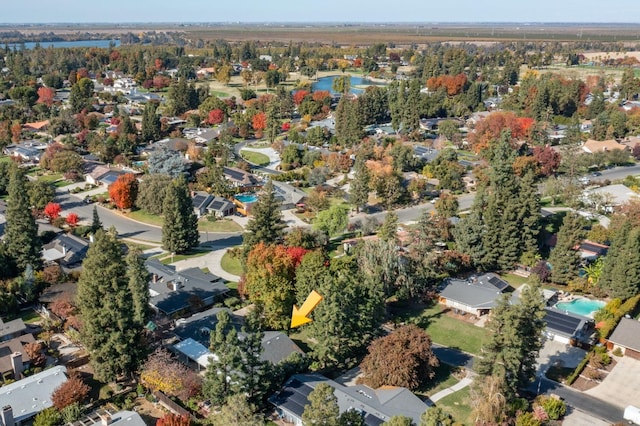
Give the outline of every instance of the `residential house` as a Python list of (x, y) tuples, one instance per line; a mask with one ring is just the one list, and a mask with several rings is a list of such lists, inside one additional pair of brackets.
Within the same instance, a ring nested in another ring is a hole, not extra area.
[(107, 187), (116, 181), (118, 177), (129, 173), (138, 174), (140, 173), (133, 170), (125, 169), (113, 168), (108, 165), (104, 166), (100, 165), (93, 168), (93, 171), (85, 175), (85, 179), (87, 183), (100, 186), (101, 185)]
[(245, 192), (258, 190), (263, 186), (263, 182), (256, 176), (251, 173), (237, 168), (229, 167), (224, 167), (223, 170), (224, 177), (236, 188), (241, 192)]
[(593, 242), (588, 240), (584, 240), (584, 241), (580, 243), (578, 250), (580, 251), (581, 257), (583, 259), (590, 261), (596, 260), (598, 258), (606, 255), (608, 251), (609, 246)]
[(595, 329), (595, 324), (593, 319), (565, 311), (562, 311), (554, 307), (546, 307), (544, 320), (546, 324), (545, 335), (548, 339), (557, 341), (561, 343), (575, 345), (579, 342), (589, 343), (592, 335)]
[(23, 320), (20, 318), (15, 319), (11, 321), (5, 322), (0, 318), (0, 342), (6, 341), (20, 336), (27, 333), (28, 329)]
[(274, 181), (272, 181), (276, 197), (281, 203), (280, 209), (285, 210), (296, 208), (295, 207), (300, 204), (303, 203), (306, 198), (307, 194), (302, 190), (291, 185), (283, 182)]
[[(217, 320), (217, 314), (222, 311), (227, 311), (230, 315), (231, 325), (237, 329), (239, 338), (244, 339), (246, 335), (241, 329), (243, 322), (243, 318), (233, 314), (228, 308), (212, 308), (208, 310), (195, 314), (190, 317), (177, 320), (173, 332), (181, 341), (172, 347), (186, 362), (196, 362), (199, 369), (208, 367), (210, 357), (215, 358), (215, 354), (209, 351), (210, 333), (216, 328)], [(305, 354), (290, 338), (280, 331), (265, 331), (261, 343), (262, 349), (261, 360), (270, 362), (275, 365), (283, 361), (293, 353)]]
[(234, 203), (222, 197), (213, 195), (202, 191), (197, 191), (192, 193), (192, 203), (195, 215), (199, 218), (209, 213), (211, 213), (220, 218), (232, 215), (236, 212), (236, 207)]
[(43, 121), (25, 123), (23, 126), (23, 130), (27, 131), (38, 132), (44, 132), (47, 130), (50, 123), (48, 119)]
[(629, 318), (622, 318), (620, 322), (611, 335), (608, 340), (607, 347), (611, 350), (619, 347), (623, 352), (624, 356), (628, 356), (635, 359), (640, 360), (640, 321)]
[(465, 280), (453, 278), (449, 278), (445, 280), (439, 294), (439, 302), (452, 309), (463, 314), (467, 313), (478, 316), (489, 314), (492, 309), (497, 305), (498, 300), (502, 295), (505, 290), (509, 288), (509, 284), (498, 276), (492, 273), (475, 275)]
[(0, 388), (0, 407), (2, 407), (0, 414), (0, 419), (2, 424), (8, 426), (14, 426), (30, 425), (32, 420), (37, 414), (53, 405), (51, 397), (55, 389), (67, 381), (66, 369), (63, 365), (54, 367), (4, 386)]
[(43, 154), (48, 145), (34, 142), (22, 142), (24, 143), (8, 145), (4, 150), (4, 153), (10, 156), (17, 157), (21, 158), (23, 161), (39, 163), (41, 159)]
[(151, 279), (149, 284), (150, 298), (150, 305), (161, 314), (168, 316), (176, 316), (182, 313), (212, 305), (215, 301), (229, 291), (223, 279), (198, 268), (190, 268), (179, 271), (172, 265), (163, 265), (158, 259), (148, 259), (145, 263)]
[(615, 184), (597, 188), (585, 190), (582, 195), (582, 199), (583, 201), (607, 212), (613, 212), (616, 208), (633, 200), (638, 199), (639, 194), (622, 184)]
[(88, 415), (82, 419), (72, 423), (67, 423), (67, 426), (146, 426), (145, 422), (137, 412), (133, 411), (124, 410), (112, 413), (106, 409), (103, 408)]
[(420, 145), (413, 146), (413, 156), (428, 163), (434, 160), (439, 154), (441, 150)]
[(79, 266), (86, 256), (89, 246), (89, 241), (71, 234), (64, 234), (58, 234), (50, 243), (43, 245), (42, 256), (46, 262), (55, 262), (64, 267), (71, 268)]
[(399, 415), (411, 418), (414, 424), (419, 424), (421, 415), (428, 409), (428, 405), (406, 388), (390, 386), (384, 386), (377, 389), (373, 389), (363, 385), (349, 386), (344, 386), (319, 374), (299, 374), (291, 377), (279, 392), (269, 398), (269, 402), (275, 406), (281, 419), (297, 426), (303, 426), (302, 417), (305, 407), (309, 403), (308, 396), (320, 383), (324, 383), (332, 387), (341, 413), (352, 409), (361, 413), (365, 426), (378, 426), (388, 421), (391, 417)]
[(213, 128), (192, 128), (184, 129), (183, 133), (186, 139), (194, 140), (197, 144), (204, 145), (208, 144), (211, 141), (218, 138), (221, 131), (226, 127), (220, 126)]
[(32, 334), (26, 334), (1, 343), (0, 344), (0, 384), (8, 379), (19, 380), (22, 376), (22, 372), (29, 367), (31, 360), (24, 346), (30, 343), (34, 343), (35, 340)]
[(583, 143), (582, 148), (584, 152), (589, 153), (603, 152), (607, 152), (615, 150), (625, 150), (627, 147), (624, 145), (619, 143), (615, 140), (598, 141), (590, 139)]

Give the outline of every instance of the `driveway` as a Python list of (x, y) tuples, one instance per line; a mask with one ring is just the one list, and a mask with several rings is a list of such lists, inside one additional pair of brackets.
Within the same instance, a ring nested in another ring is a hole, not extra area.
[(554, 365), (571, 368), (575, 368), (582, 360), (586, 354), (585, 350), (567, 345), (551, 340), (546, 340), (540, 352), (537, 360), (539, 372), (545, 372), (550, 367)]
[(602, 382), (596, 387), (586, 391), (585, 393), (622, 408), (631, 405), (637, 406), (640, 400), (640, 360), (636, 360), (629, 357), (616, 358), (618, 363)]
[(569, 407), (565, 416), (562, 422), (562, 426), (609, 426), (611, 422), (607, 422), (576, 409)]

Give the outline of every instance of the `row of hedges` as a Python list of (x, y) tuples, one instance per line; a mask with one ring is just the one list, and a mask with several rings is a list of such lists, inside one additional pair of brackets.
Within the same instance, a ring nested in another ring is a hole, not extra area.
[(614, 299), (607, 303), (605, 307), (596, 312), (595, 319), (599, 326), (598, 327), (599, 334), (601, 339), (606, 339), (620, 322), (621, 318), (628, 314), (632, 314), (636, 309), (640, 300), (640, 294), (629, 299), (623, 303), (620, 299)]

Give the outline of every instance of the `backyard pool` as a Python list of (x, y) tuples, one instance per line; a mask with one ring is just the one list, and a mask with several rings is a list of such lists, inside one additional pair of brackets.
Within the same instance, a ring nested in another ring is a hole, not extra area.
[(257, 195), (255, 194), (240, 194), (233, 197), (237, 200), (246, 205), (247, 204), (253, 203), (257, 201), (258, 199)]
[(595, 300), (591, 300), (586, 298), (578, 298), (568, 302), (560, 302), (555, 305), (557, 309), (584, 316), (590, 316), (596, 311), (605, 306), (605, 302)]

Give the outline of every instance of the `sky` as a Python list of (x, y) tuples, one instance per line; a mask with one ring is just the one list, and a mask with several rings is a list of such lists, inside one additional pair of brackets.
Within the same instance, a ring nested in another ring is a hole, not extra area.
[(384, 1), (368, 0), (230, 0), (111, 0), (103, 2), (89, 2), (85, 0), (1, 0), (0, 23), (83, 23), (106, 22), (110, 23), (151, 22), (355, 22), (559, 22), (640, 22), (640, 0), (421, 0), (390, 0)]

